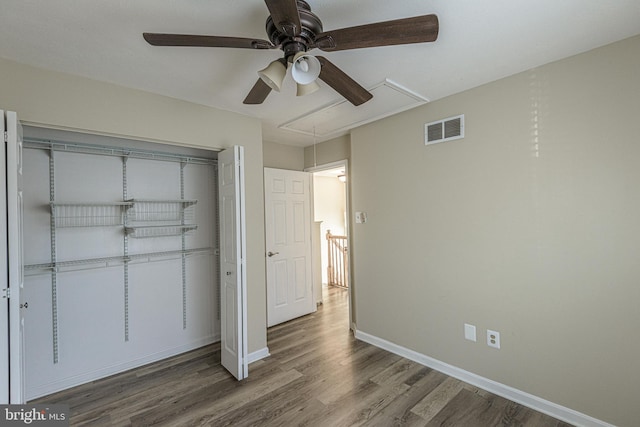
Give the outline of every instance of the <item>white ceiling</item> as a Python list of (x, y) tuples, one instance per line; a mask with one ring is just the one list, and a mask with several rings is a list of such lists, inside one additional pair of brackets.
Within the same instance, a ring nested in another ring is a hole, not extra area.
[[(246, 37), (266, 39), (264, 24), (269, 12), (262, 0), (46, 0), (0, 0), (0, 57), (44, 68), (78, 75), (240, 113), (262, 119), (264, 140), (300, 146), (312, 145), (314, 137), (277, 128), (303, 114), (340, 101), (341, 97), (323, 82), (321, 91), (297, 99), (294, 85), (289, 76), (281, 93), (272, 92), (261, 106), (242, 105), (242, 101), (257, 79), (256, 72), (281, 55), (279, 50), (261, 50), (218, 48), (152, 47), (142, 39), (142, 32), (180, 33)], [(640, 0), (410, 0), (386, 1), (307, 0), (328, 30), (399, 18), (436, 13), (440, 22), (439, 38), (435, 43), (371, 48), (322, 54), (368, 89), (388, 79), (432, 101), (494, 80), (640, 33)]]

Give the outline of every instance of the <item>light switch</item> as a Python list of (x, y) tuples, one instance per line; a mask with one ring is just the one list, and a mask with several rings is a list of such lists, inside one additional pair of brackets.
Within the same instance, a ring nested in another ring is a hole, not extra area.
[(367, 216), (365, 212), (355, 212), (355, 222), (358, 223), (366, 223), (367, 221)]
[(464, 323), (464, 331), (465, 339), (475, 342), (477, 341), (476, 334), (476, 327), (473, 325)]

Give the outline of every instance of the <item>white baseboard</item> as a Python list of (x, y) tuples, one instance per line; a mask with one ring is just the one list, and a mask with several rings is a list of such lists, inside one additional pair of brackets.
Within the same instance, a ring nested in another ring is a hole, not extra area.
[(251, 353), (247, 355), (248, 363), (250, 364), (254, 362), (258, 361), (271, 355), (270, 354), (268, 348), (268, 346), (257, 351)]
[(135, 368), (170, 357), (177, 355), (220, 341), (220, 336), (216, 335), (197, 340), (190, 343), (151, 354), (146, 355), (135, 359), (102, 368), (52, 382), (40, 385), (26, 390), (26, 401), (31, 400), (73, 387), (103, 378)]
[(613, 425), (560, 405), (506, 385), (497, 382), (443, 362), (375, 336), (356, 330), (355, 337), (360, 340), (368, 343), (423, 365), (480, 388), (561, 420), (578, 426), (591, 427), (615, 427)]

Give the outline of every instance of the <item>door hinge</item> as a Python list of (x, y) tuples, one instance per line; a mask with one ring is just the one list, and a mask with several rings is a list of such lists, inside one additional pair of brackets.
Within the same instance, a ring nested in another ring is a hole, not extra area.
[(2, 289), (2, 298), (6, 298), (9, 299), (10, 297), (10, 289), (8, 288), (4, 288), (6, 289)]
[(4, 131), (4, 142), (7, 143), (8, 143), (8, 132), (6, 131)]

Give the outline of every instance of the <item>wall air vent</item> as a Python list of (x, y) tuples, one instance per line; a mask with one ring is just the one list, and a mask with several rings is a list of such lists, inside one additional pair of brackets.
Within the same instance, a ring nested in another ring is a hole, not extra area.
[(459, 139), (464, 137), (464, 115), (460, 115), (458, 116), (452, 117), (434, 122), (428, 123), (425, 126), (425, 145), (433, 144), (452, 140)]

